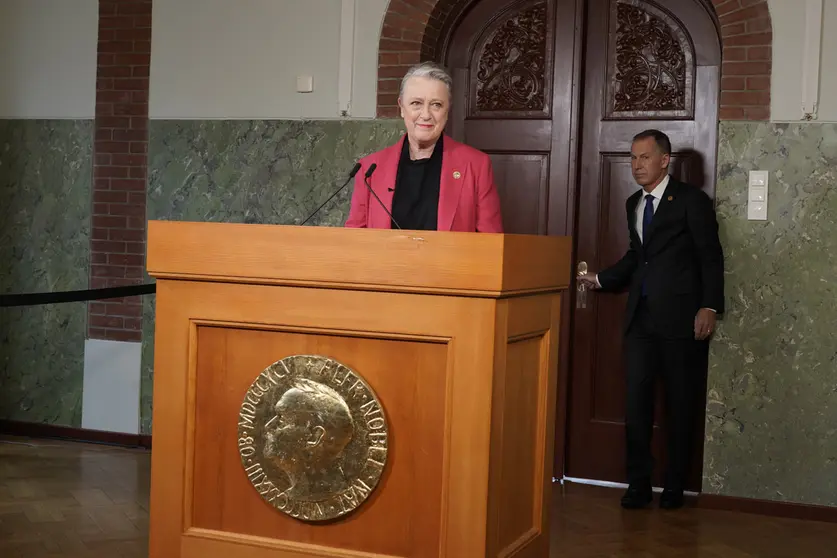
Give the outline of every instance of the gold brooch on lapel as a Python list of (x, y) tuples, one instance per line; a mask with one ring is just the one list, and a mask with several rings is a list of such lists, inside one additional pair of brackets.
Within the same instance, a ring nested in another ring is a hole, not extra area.
[(461, 177), (461, 173), (458, 171), (454, 171), (453, 174), (453, 178), (456, 179), (460, 179)]
[(673, 199), (673, 196), (669, 195), (671, 196), (668, 196), (667, 200), (669, 201), (673, 201), (674, 197)]

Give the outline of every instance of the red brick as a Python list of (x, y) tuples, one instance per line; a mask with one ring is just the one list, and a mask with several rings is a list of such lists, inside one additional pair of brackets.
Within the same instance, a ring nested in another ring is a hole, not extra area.
[(715, 10), (719, 17), (727, 13), (740, 9), (741, 7), (739, 0), (724, 0), (719, 2), (715, 1)]
[(148, 78), (122, 78), (113, 80), (113, 89), (116, 90), (148, 90), (149, 82)]
[(129, 329), (140, 330), (142, 321), (140, 319), (132, 318), (124, 318), (124, 328)]
[(111, 181), (110, 188), (117, 191), (138, 192), (145, 192), (146, 184), (144, 180), (136, 179), (115, 179)]
[(136, 130), (146, 130), (147, 126), (148, 118), (139, 118), (133, 117), (131, 120), (130, 128)]
[(151, 12), (151, 1), (146, 2), (120, 2), (116, 11), (121, 15), (126, 15), (147, 14)]
[[(97, 215), (93, 215), (91, 218), (91, 223), (93, 228), (102, 228), (119, 230), (124, 228), (127, 224), (127, 218), (123, 216)], [(110, 231), (108, 235), (110, 239), (118, 240), (111, 237), (112, 231)]]
[(107, 255), (107, 263), (113, 265), (136, 266), (141, 266), (144, 264), (144, 260), (143, 256), (136, 254), (114, 254), (112, 253)]
[(418, 52), (402, 52), (398, 54), (399, 58), (399, 63), (403, 65), (412, 65), (417, 64), (421, 61), (420, 56)]
[(772, 31), (772, 26), (771, 21), (769, 17), (759, 18), (750, 20), (746, 22), (746, 31), (749, 33), (756, 33), (763, 32)]
[(125, 278), (125, 266), (97, 265), (91, 265), (91, 272), (92, 276), (96, 277)]
[(150, 57), (146, 54), (137, 54), (131, 53), (129, 54), (119, 54), (114, 57), (114, 64), (120, 66), (129, 66), (133, 67), (138, 66), (146, 66), (150, 64)]
[(141, 167), (130, 167), (129, 177), (133, 179), (140, 179), (144, 180), (147, 174), (145, 166)]
[(104, 227), (99, 227), (93, 226), (91, 232), (91, 237), (92, 243), (96, 241), (107, 241), (109, 237), (109, 229)]
[(146, 194), (143, 192), (125, 192), (128, 196), (128, 203), (136, 205), (140, 205), (145, 206), (146, 202)]
[[(108, 235), (111, 240), (122, 240), (132, 242), (145, 242), (145, 232), (140, 230), (128, 230), (125, 226), (120, 228), (113, 228)], [(125, 219), (122, 217), (118, 217), (118, 219)]]
[(745, 107), (746, 117), (748, 120), (759, 121), (769, 120), (769, 106), (763, 106), (761, 107)]
[[(746, 24), (743, 22), (727, 25), (722, 27), (721, 32), (722, 37), (726, 37), (738, 35), (742, 34), (746, 32)], [(725, 39), (724, 41), (725, 45), (727, 42)]]
[(118, 128), (125, 129), (129, 128), (130, 124), (130, 118), (124, 117), (108, 117), (104, 118), (96, 118), (96, 126), (99, 128)]
[(144, 141), (147, 139), (147, 133), (143, 130), (127, 129), (113, 130), (113, 139), (116, 141), (127, 141), (131, 142)]
[(757, 61), (770, 60), (772, 59), (770, 46), (755, 46), (747, 48), (747, 59)]
[(97, 93), (97, 103), (122, 103), (131, 102), (132, 94), (130, 91), (124, 91), (102, 90)]
[(723, 50), (723, 59), (729, 61), (742, 61), (747, 60), (747, 47), (725, 47)]
[(409, 51), (418, 49), (419, 44), (415, 42), (405, 41), (398, 38), (384, 38), (383, 35), (378, 46), (382, 52), (393, 51)]
[(770, 89), (771, 81), (770, 77), (761, 76), (756, 77), (750, 77), (746, 78), (746, 89), (752, 91), (762, 90), (766, 91)]
[[(144, 278), (145, 236), (146, 219), (147, 133), (152, 0), (99, 0), (99, 21), (96, 114), (95, 126), (93, 200), (90, 283), (93, 289), (141, 282)], [(103, 304), (91, 302), (88, 334), (94, 338), (136, 341), (141, 340), (141, 297), (134, 297), (129, 305), (121, 300), (112, 300)]]
[(94, 190), (93, 197), (94, 203), (128, 203), (128, 193), (124, 192), (120, 192), (99, 190)]
[(145, 216), (146, 210), (144, 205), (128, 204), (110, 204), (107, 210), (107, 214), (114, 216)]
[(136, 116), (146, 114), (148, 113), (147, 106), (142, 104), (128, 103), (117, 103), (113, 105), (113, 114), (119, 116)]
[(399, 53), (381, 53), (379, 56), (379, 66), (397, 65), (401, 62)]
[(105, 103), (97, 102), (95, 108), (95, 112), (97, 117), (105, 117), (113, 115), (113, 103)]
[(94, 177), (99, 178), (128, 178), (129, 172), (129, 168), (125, 167), (109, 166), (97, 166), (94, 170)]
[(719, 120), (736, 120), (743, 119), (745, 115), (743, 107), (732, 107), (722, 106), (719, 111)]
[(723, 91), (721, 94), (721, 105), (726, 106), (769, 105), (770, 100), (768, 91)]
[(747, 76), (758, 75), (769, 75), (772, 66), (767, 62), (749, 62), (724, 62), (722, 65), (722, 75), (728, 76), (733, 75)]
[(738, 90), (744, 90), (746, 87), (746, 82), (744, 77), (728, 76), (722, 78), (722, 82), (721, 86), (723, 91)]
[(103, 78), (107, 78), (132, 77), (132, 67), (109, 65), (100, 67), (98, 71), (98, 75)]
[(91, 327), (110, 328), (121, 328), (123, 325), (123, 318), (118, 316), (94, 315), (89, 316), (89, 323)]
[(99, 21), (99, 29), (129, 29), (134, 27), (135, 19), (133, 16), (112, 16), (109, 15), (105, 16), (100, 16)]
[(143, 142), (132, 142), (130, 145), (130, 152), (138, 154), (147, 154), (147, 143)]
[(138, 230), (144, 233), (147, 222), (145, 214), (139, 216), (129, 216), (127, 228), (133, 230)]
[(130, 142), (124, 141), (111, 141), (109, 142), (103, 141), (101, 142), (96, 142), (96, 151), (100, 153), (129, 153)]
[(378, 89), (379, 95), (383, 93), (387, 93), (394, 94), (397, 99), (397, 94), (400, 90), (401, 80), (400, 78), (385, 78), (378, 80)]
[(91, 248), (94, 253), (100, 253), (113, 254), (126, 253), (126, 243), (117, 241), (101, 241), (97, 240), (91, 242)]
[(722, 26), (729, 24), (762, 17), (769, 15), (768, 9), (766, 4), (760, 4), (727, 13), (719, 17), (719, 20)]
[(405, 65), (406, 66), (390, 66), (379, 68), (379, 73), (378, 71), (379, 78), (395, 78), (400, 80), (405, 74), (410, 67)]
[(135, 52), (134, 43), (133, 41), (99, 41), (98, 48), (100, 53), (111, 53), (115, 54), (120, 53), (130, 53)]
[(132, 331), (125, 329), (111, 329), (91, 328), (89, 331), (90, 338), (115, 341), (138, 342), (142, 340), (142, 336), (141, 331)]
[(738, 35), (726, 38), (724, 42), (725, 47), (738, 46), (751, 46), (772, 45), (772, 33), (767, 32), (765, 33), (759, 33), (742, 35)]

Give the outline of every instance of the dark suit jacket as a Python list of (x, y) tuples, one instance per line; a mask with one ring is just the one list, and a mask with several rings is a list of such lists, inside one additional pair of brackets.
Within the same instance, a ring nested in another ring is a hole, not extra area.
[(669, 182), (656, 210), (643, 244), (636, 231), (637, 203), (644, 203), (644, 191), (640, 190), (627, 199), (626, 206), (631, 247), (616, 264), (598, 274), (598, 279), (603, 291), (621, 291), (628, 287), (629, 293), (624, 324), (625, 332), (629, 328), (642, 294), (642, 282), (646, 281), (647, 304), (652, 324), (657, 332), (666, 337), (694, 337), (694, 319), (699, 308), (711, 308), (719, 314), (724, 312), (724, 270), (723, 253), (718, 234), (718, 227), (712, 199), (700, 189), (670, 177)]

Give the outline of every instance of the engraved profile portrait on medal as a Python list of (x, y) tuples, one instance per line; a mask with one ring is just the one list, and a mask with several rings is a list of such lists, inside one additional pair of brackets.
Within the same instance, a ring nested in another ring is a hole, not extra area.
[(303, 521), (323, 521), (337, 518), (356, 510), (375, 489), (385, 468), (388, 448), (388, 427), (382, 405), (369, 385), (357, 373), (335, 360), (323, 356), (294, 355), (275, 362), (261, 372), (246, 392), (238, 417), (238, 448), (247, 478), (264, 500), (282, 512)]

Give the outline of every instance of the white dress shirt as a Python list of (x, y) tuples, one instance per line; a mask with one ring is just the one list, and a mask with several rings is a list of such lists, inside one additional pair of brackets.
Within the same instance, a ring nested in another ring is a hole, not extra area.
[[(646, 196), (648, 193), (643, 190), (643, 193), (636, 208), (636, 217), (635, 228), (641, 241), (643, 240), (643, 219), (646, 203)], [(663, 197), (664, 193), (669, 182), (669, 175), (667, 174), (663, 179), (650, 193), (654, 198), (653, 201), (653, 209), (655, 213), (659, 205), (660, 201)]]

